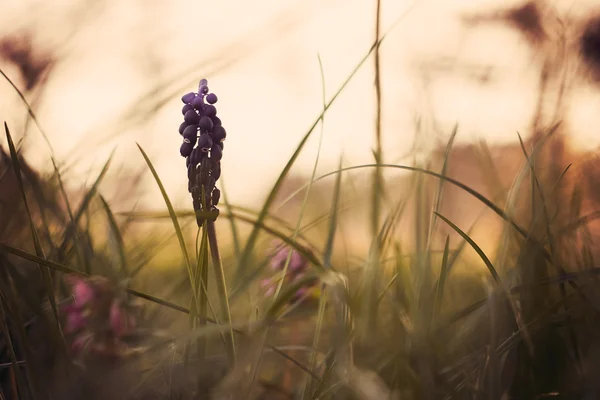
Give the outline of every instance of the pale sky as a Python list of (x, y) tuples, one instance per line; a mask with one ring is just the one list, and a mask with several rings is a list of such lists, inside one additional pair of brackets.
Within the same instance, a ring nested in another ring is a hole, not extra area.
[[(51, 76), (42, 101), (34, 108), (59, 160), (73, 161), (77, 186), (97, 173), (113, 148), (118, 148), (111, 177), (123, 166), (134, 169), (145, 165), (135, 143), (140, 143), (153, 160), (170, 196), (178, 206), (189, 206), (184, 159), (179, 156), (182, 94), (196, 89), (199, 79), (208, 78), (210, 90), (219, 95), (218, 112), (228, 133), (223, 160), (223, 175), (233, 203), (255, 205), (269, 188), (322, 107), (322, 88), (317, 54), (322, 58), (328, 100), (366, 53), (374, 39), (375, 0), (229, 1), (151, 0), (54, 1), (4, 0), (0, 5), (0, 35), (32, 31), (35, 45), (55, 52), (59, 61)], [(427, 150), (435, 140), (434, 125), (447, 134), (458, 121), (460, 142), (484, 137), (491, 142), (515, 141), (517, 130), (525, 136), (534, 109), (538, 74), (531, 49), (516, 31), (500, 24), (470, 28), (460, 22), (460, 15), (521, 2), (502, 0), (477, 1), (477, 10), (467, 0), (382, 0), (384, 33), (401, 15), (406, 14), (382, 47), (383, 123), (385, 161), (397, 161), (414, 143), (416, 117), (421, 116), (423, 123), (417, 144)], [(375, 109), (373, 61), (369, 59), (326, 115), (320, 173), (334, 169), (342, 152), (347, 165), (372, 162)], [(578, 142), (595, 147), (600, 141), (595, 129), (600, 99), (596, 91), (584, 87), (573, 96)], [(0, 82), (0, 115), (8, 122), (17, 138), (22, 136), (26, 111), (6, 82)], [(29, 128), (27, 158), (39, 168), (50, 168), (47, 148), (35, 126)], [(294, 171), (309, 173), (314, 162), (320, 129), (316, 129)], [(145, 200), (150, 208), (164, 208), (161, 198), (148, 173)], [(0, 58), (0, 67), (19, 84), (18, 71)], [(166, 82), (173, 83), (154, 94), (151, 89)], [(162, 103), (149, 115), (143, 113), (157, 102)], [(127, 114), (134, 116), (124, 125), (118, 124)], [(138, 113), (130, 114), (137, 101)]]

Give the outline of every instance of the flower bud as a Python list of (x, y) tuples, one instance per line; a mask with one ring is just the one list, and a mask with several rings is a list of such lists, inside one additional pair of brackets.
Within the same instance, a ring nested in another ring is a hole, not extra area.
[(215, 188), (212, 193), (212, 205), (214, 206), (218, 205), (220, 198), (220, 190), (217, 188)]
[[(194, 109), (193, 105), (187, 104), (185, 104), (182, 108), (182, 114), (184, 115), (189, 111)], [(193, 103), (195, 100), (194, 98)]]
[(213, 123), (209, 117), (205, 116), (201, 117), (198, 124), (199, 125), (201, 132), (207, 132), (213, 129)]
[(221, 169), (220, 162), (214, 165), (211, 171), (211, 175), (215, 180), (216, 182), (220, 177), (221, 173)]
[(191, 106), (197, 110), (201, 110), (205, 104), (204, 105), (204, 100), (202, 96), (198, 96), (192, 101)]
[(198, 126), (196, 125), (189, 125), (184, 129), (183, 133), (183, 137), (186, 138), (191, 139), (192, 137), (197, 135), (198, 131)]
[(209, 134), (205, 133), (201, 134), (199, 139), (198, 146), (203, 152), (207, 152), (211, 149), (213, 142)]
[(193, 101), (196, 96), (196, 94), (192, 92), (191, 92), (184, 95), (183, 95), (181, 99), (183, 103), (189, 104)]
[(185, 121), (181, 123), (179, 127), (179, 131), (180, 135), (183, 135), (183, 133), (186, 127), (190, 125)]
[(208, 117), (212, 117), (216, 116), (217, 112), (217, 110), (215, 106), (210, 104), (206, 105), (205, 104), (203, 111), (205, 116), (206, 115)]
[(180, 153), (182, 157), (186, 157), (190, 155), (192, 150), (193, 150), (194, 144), (187, 142), (184, 141), (181, 146), (180, 149)]
[(206, 96), (206, 100), (208, 104), (215, 104), (218, 100), (218, 99), (216, 95), (217, 94), (211, 93)]
[(198, 124), (198, 123), (200, 119), (199, 115), (193, 110), (189, 110), (184, 116), (184, 120), (189, 124)]
[(221, 147), (217, 146), (212, 146), (211, 151), (211, 159), (213, 159), (215, 161), (220, 161), (222, 158), (223, 153)]
[(212, 133), (211, 135), (214, 141), (218, 143), (223, 141), (226, 137), (226, 130), (221, 126), (217, 126), (213, 128)]
[(195, 166), (196, 166), (202, 162), (206, 155), (206, 152), (203, 152), (200, 147), (196, 147), (192, 152), (190, 158), (190, 163)]

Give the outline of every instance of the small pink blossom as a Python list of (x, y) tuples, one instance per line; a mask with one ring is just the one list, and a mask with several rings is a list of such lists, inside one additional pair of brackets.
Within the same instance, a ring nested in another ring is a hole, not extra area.
[(283, 245), (276, 240), (273, 244), (273, 248), (275, 252), (272, 256), (270, 261), (271, 269), (275, 271), (280, 271), (284, 269), (288, 257), (291, 249), (290, 261), (288, 267), (288, 273), (295, 274), (305, 271), (308, 266), (307, 260), (295, 249)]
[(72, 284), (73, 288), (72, 290), (76, 303), (81, 305), (85, 305), (93, 301), (95, 297), (95, 293), (94, 289), (90, 283), (79, 277), (75, 276), (70, 276), (68, 281)]
[(65, 307), (66, 313), (66, 320), (65, 333), (70, 334), (78, 331), (84, 328), (86, 324), (87, 320), (81, 309), (73, 305)]
[(134, 327), (135, 323), (133, 316), (126, 314), (119, 303), (120, 302), (114, 301), (111, 306), (110, 313), (110, 325), (113, 333), (118, 337), (122, 336), (128, 332)]
[(80, 335), (73, 340), (71, 344), (71, 348), (74, 353), (77, 353), (81, 351), (87, 344), (90, 340), (90, 339), (89, 335)]
[(265, 297), (269, 297), (273, 295), (275, 291), (276, 286), (274, 282), (270, 279), (265, 279), (261, 281), (261, 287), (264, 291), (264, 295)]
[(296, 292), (294, 296), (294, 300), (298, 300), (305, 296), (308, 293), (309, 289), (308, 287), (300, 287)]
[(84, 349), (87, 356), (92, 353), (105, 358), (118, 357), (127, 346), (123, 340), (123, 336), (129, 334), (135, 327), (135, 318), (130, 312), (125, 300), (117, 285), (106, 278), (97, 276), (85, 278), (72, 275), (67, 277), (67, 281), (70, 285), (74, 301), (62, 307), (64, 322), (64, 331), (70, 342), (71, 348), (74, 354), (81, 353)]

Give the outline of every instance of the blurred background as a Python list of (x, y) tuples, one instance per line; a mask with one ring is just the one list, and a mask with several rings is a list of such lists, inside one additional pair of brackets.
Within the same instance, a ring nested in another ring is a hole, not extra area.
[[(323, 65), (326, 99), (330, 99), (373, 44), (376, 1), (361, 0), (253, 1), (111, 0), (46, 2), (34, 0), (5, 0), (0, 6), (0, 67), (29, 101), (51, 144), (71, 191), (95, 177), (114, 148), (115, 158), (101, 191), (128, 211), (133, 204), (155, 209), (163, 208), (163, 200), (149, 174), (144, 172), (141, 184), (123, 191), (124, 183), (146, 166), (135, 143), (147, 150), (176, 206), (189, 206), (184, 160), (179, 156), (180, 95), (197, 89), (198, 80), (208, 78), (210, 89), (219, 96), (219, 114), (228, 132), (223, 168), (224, 183), (232, 203), (257, 206), (323, 107), (319, 55)], [(485, 0), (474, 5), (466, 1), (410, 1), (382, 0), (382, 32), (388, 35), (381, 48), (384, 161), (407, 162), (406, 154), (423, 155), (447, 139), (455, 123), (459, 124), (458, 142), (470, 142), (482, 137), (493, 143), (515, 141), (517, 130), (525, 137), (535, 108), (539, 70), (531, 44), (511, 24), (465, 24), (465, 16), (517, 7), (521, 2)], [(372, 58), (365, 63), (326, 115), (319, 173), (333, 171), (343, 153), (345, 166), (371, 162), (376, 110)], [(29, 120), (26, 107), (5, 78), (0, 83), (0, 112), (18, 140), (23, 139), (23, 150), (34, 167), (51, 172), (50, 151), (38, 127)], [(311, 173), (319, 140), (318, 128), (292, 171), (297, 174)], [(590, 126), (595, 114), (588, 95), (578, 113), (586, 113), (577, 134), (588, 146), (596, 138)]]

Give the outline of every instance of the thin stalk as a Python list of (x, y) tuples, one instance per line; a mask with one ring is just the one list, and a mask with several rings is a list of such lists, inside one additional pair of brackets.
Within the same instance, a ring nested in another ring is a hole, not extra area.
[(379, 50), (380, 44), (380, 22), (381, 4), (380, 0), (376, 0), (375, 39), (374, 53), (376, 112), (375, 131), (376, 147), (374, 151), (375, 167), (372, 184), (370, 225), (372, 236), (372, 240), (369, 258), (369, 265), (367, 269), (366, 267), (364, 280), (366, 293), (363, 311), (365, 318), (365, 322), (364, 327), (371, 329), (376, 325), (376, 319), (374, 313), (374, 305), (376, 301), (380, 278), (379, 274), (380, 242), (378, 235), (381, 216), (381, 198), (383, 190), (383, 182), (381, 166), (382, 160), (381, 121), (381, 97), (380, 64)]
[(376, 119), (375, 124), (376, 147), (374, 155), (376, 166), (374, 173), (373, 189), (372, 196), (372, 210), (371, 227), (374, 239), (375, 241), (379, 232), (380, 208), (380, 198), (383, 180), (380, 165), (383, 158), (382, 151), (381, 128), (381, 97), (380, 50), (380, 36), (381, 0), (376, 0), (375, 38), (374, 60), (375, 74)]
[(227, 348), (226, 348), (229, 360), (231, 364), (235, 363), (236, 354), (235, 349), (235, 344), (233, 330), (231, 323), (231, 317), (227, 290), (226, 281), (219, 251), (214, 220), (206, 220), (206, 226), (210, 251), (213, 265), (215, 269), (215, 276), (219, 295), (220, 305), (224, 318), (224, 323), (229, 325), (229, 331), (230, 337), (227, 343)]

